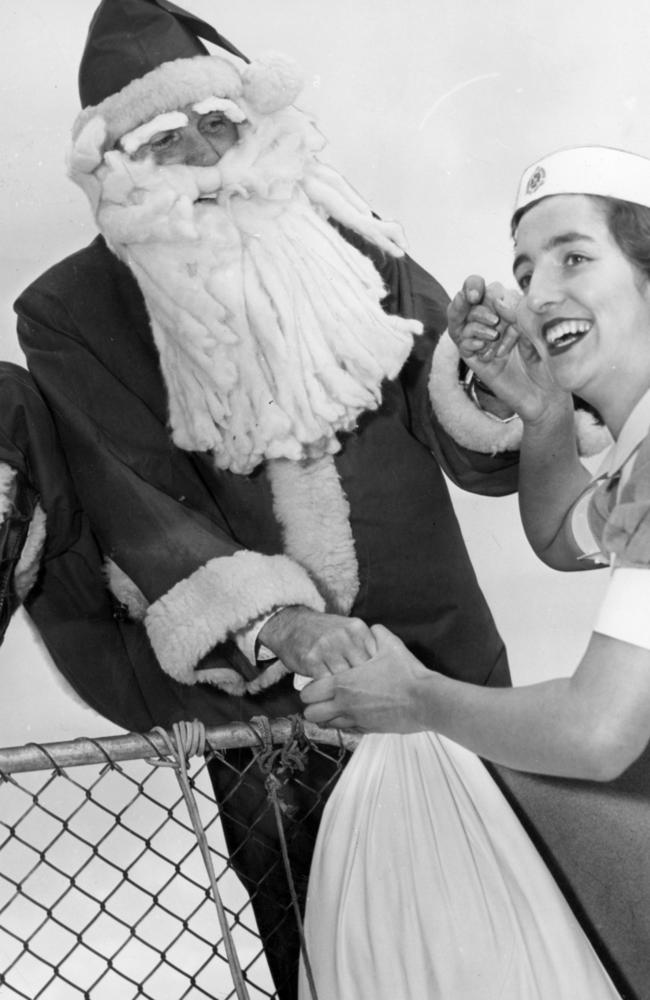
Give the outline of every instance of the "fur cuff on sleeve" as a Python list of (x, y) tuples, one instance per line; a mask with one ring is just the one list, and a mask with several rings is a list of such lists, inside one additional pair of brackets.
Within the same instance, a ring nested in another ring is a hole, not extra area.
[[(37, 504), (30, 522), (27, 535), (15, 569), (13, 584), (19, 602), (23, 602), (37, 579), (46, 536), (46, 517), (41, 505)], [(14, 509), (14, 498), (16, 470), (2, 461), (0, 465), (0, 526)]]
[[(238, 695), (245, 689), (244, 679), (234, 670), (220, 667), (196, 672), (195, 667), (204, 655), (230, 636), (279, 606), (300, 604), (319, 611), (324, 610), (324, 601), (308, 575), (301, 566), (284, 555), (268, 556), (245, 550), (228, 557), (214, 559), (177, 584), (147, 609), (145, 623), (153, 649), (163, 669), (181, 683), (210, 682)], [(287, 671), (277, 661), (249, 686), (249, 690), (265, 688)]]
[(18, 562), (16, 566), (14, 582), (16, 594), (21, 603), (24, 601), (37, 579), (46, 537), (46, 516), (41, 506), (37, 503), (29, 527), (26, 540)]
[(16, 470), (4, 462), (0, 462), (0, 524), (3, 522), (6, 515), (12, 508), (12, 500), (13, 494), (12, 487), (16, 474)]
[[(443, 427), (461, 446), (482, 453), (490, 454), (519, 449), (524, 424), (518, 416), (507, 422), (497, 420), (478, 408), (469, 398), (459, 380), (459, 351), (446, 332), (440, 339), (433, 357), (429, 383), (429, 394), (434, 411)], [(584, 456), (596, 454), (612, 443), (608, 430), (586, 410), (576, 410), (575, 422), (579, 451)]]

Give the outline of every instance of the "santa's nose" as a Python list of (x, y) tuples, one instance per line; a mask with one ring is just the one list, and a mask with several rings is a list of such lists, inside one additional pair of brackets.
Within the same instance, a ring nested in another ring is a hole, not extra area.
[(184, 163), (193, 166), (211, 166), (216, 164), (222, 156), (213, 139), (194, 129), (185, 129), (182, 140), (181, 156)]

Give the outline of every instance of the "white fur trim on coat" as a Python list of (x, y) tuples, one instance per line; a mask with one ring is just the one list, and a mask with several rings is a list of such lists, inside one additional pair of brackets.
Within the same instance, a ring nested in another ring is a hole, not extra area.
[(12, 467), (5, 463), (0, 463), (0, 524), (2, 523), (7, 512), (11, 510), (12, 506), (12, 487), (16, 474), (16, 470)]
[(333, 458), (328, 455), (316, 460), (297, 463), (284, 460), (271, 461), (266, 464), (273, 495), (274, 512), (283, 529), (285, 553), (309, 571), (326, 600), (328, 610), (340, 614), (348, 614), (359, 589), (358, 565), (350, 522), (349, 504), (343, 490)]
[(104, 571), (108, 588), (119, 603), (126, 607), (130, 617), (135, 620), (140, 621), (144, 619), (149, 605), (146, 597), (137, 586), (119, 566), (112, 559), (106, 558), (104, 566)]
[[(181, 683), (209, 682), (235, 693), (242, 693), (245, 688), (244, 680), (233, 670), (218, 668), (196, 671), (195, 667), (204, 655), (233, 634), (278, 607), (301, 604), (318, 611), (324, 610), (325, 602), (304, 569), (285, 555), (267, 556), (244, 550), (227, 557), (215, 558), (176, 585), (149, 607), (145, 617), (145, 623), (152, 646), (162, 668)], [(264, 685), (258, 677), (255, 683), (257, 688)]]
[[(523, 423), (518, 416), (507, 422), (496, 420), (476, 407), (467, 395), (459, 380), (459, 351), (446, 332), (440, 339), (433, 357), (429, 381), (429, 392), (432, 406), (444, 429), (462, 446), (481, 453), (494, 454), (505, 451), (517, 450), (520, 446), (523, 428)], [(575, 422), (579, 451), (584, 456), (597, 454), (611, 443), (611, 437), (606, 427), (598, 423), (588, 411), (576, 410)]]
[(46, 538), (46, 516), (41, 506), (37, 504), (29, 527), (27, 536), (15, 570), (14, 583), (16, 594), (20, 602), (24, 601), (37, 579)]
[[(14, 577), (14, 588), (19, 601), (23, 602), (36, 580), (40, 566), (46, 532), (46, 516), (39, 503), (35, 509), (25, 542), (16, 566)], [(16, 470), (6, 463), (0, 463), (0, 526), (6, 516), (13, 508), (13, 487), (16, 476)]]

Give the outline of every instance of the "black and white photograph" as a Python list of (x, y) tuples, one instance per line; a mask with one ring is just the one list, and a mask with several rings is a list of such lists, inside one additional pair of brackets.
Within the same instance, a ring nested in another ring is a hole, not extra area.
[(0, 678), (0, 1000), (650, 1000), (650, 130), (647, 123), (649, 26), (641, 0), (610, 5), (554, 0), (351, 2), (169, 0), (7, 0), (0, 63)]

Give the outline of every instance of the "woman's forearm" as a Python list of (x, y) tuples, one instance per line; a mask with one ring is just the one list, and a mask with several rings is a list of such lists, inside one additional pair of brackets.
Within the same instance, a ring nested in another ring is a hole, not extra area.
[(518, 770), (607, 781), (618, 775), (636, 759), (650, 740), (650, 650), (593, 632), (582, 660), (572, 676), (514, 688), (489, 688), (463, 682), (427, 669), (399, 639), (382, 626), (371, 626), (378, 652), (366, 663), (351, 670), (324, 676), (301, 691), (307, 720), (320, 724), (371, 732), (409, 733), (434, 730), (485, 758)]
[(519, 770), (561, 776), (570, 776), (595, 780), (610, 780), (620, 768), (608, 749), (606, 738), (573, 694), (571, 678), (563, 678), (511, 689), (487, 688), (456, 681), (438, 674), (416, 680), (412, 690), (412, 706), (418, 729), (432, 729), (491, 761)]
[(519, 488), (519, 504), (522, 523), (527, 537), (536, 554), (548, 564), (558, 569), (588, 568), (582, 563), (576, 563), (577, 551), (567, 516), (572, 506), (589, 481), (589, 474), (580, 461), (575, 436), (573, 404), (570, 396), (565, 395), (536, 422), (524, 422), (520, 459)]

